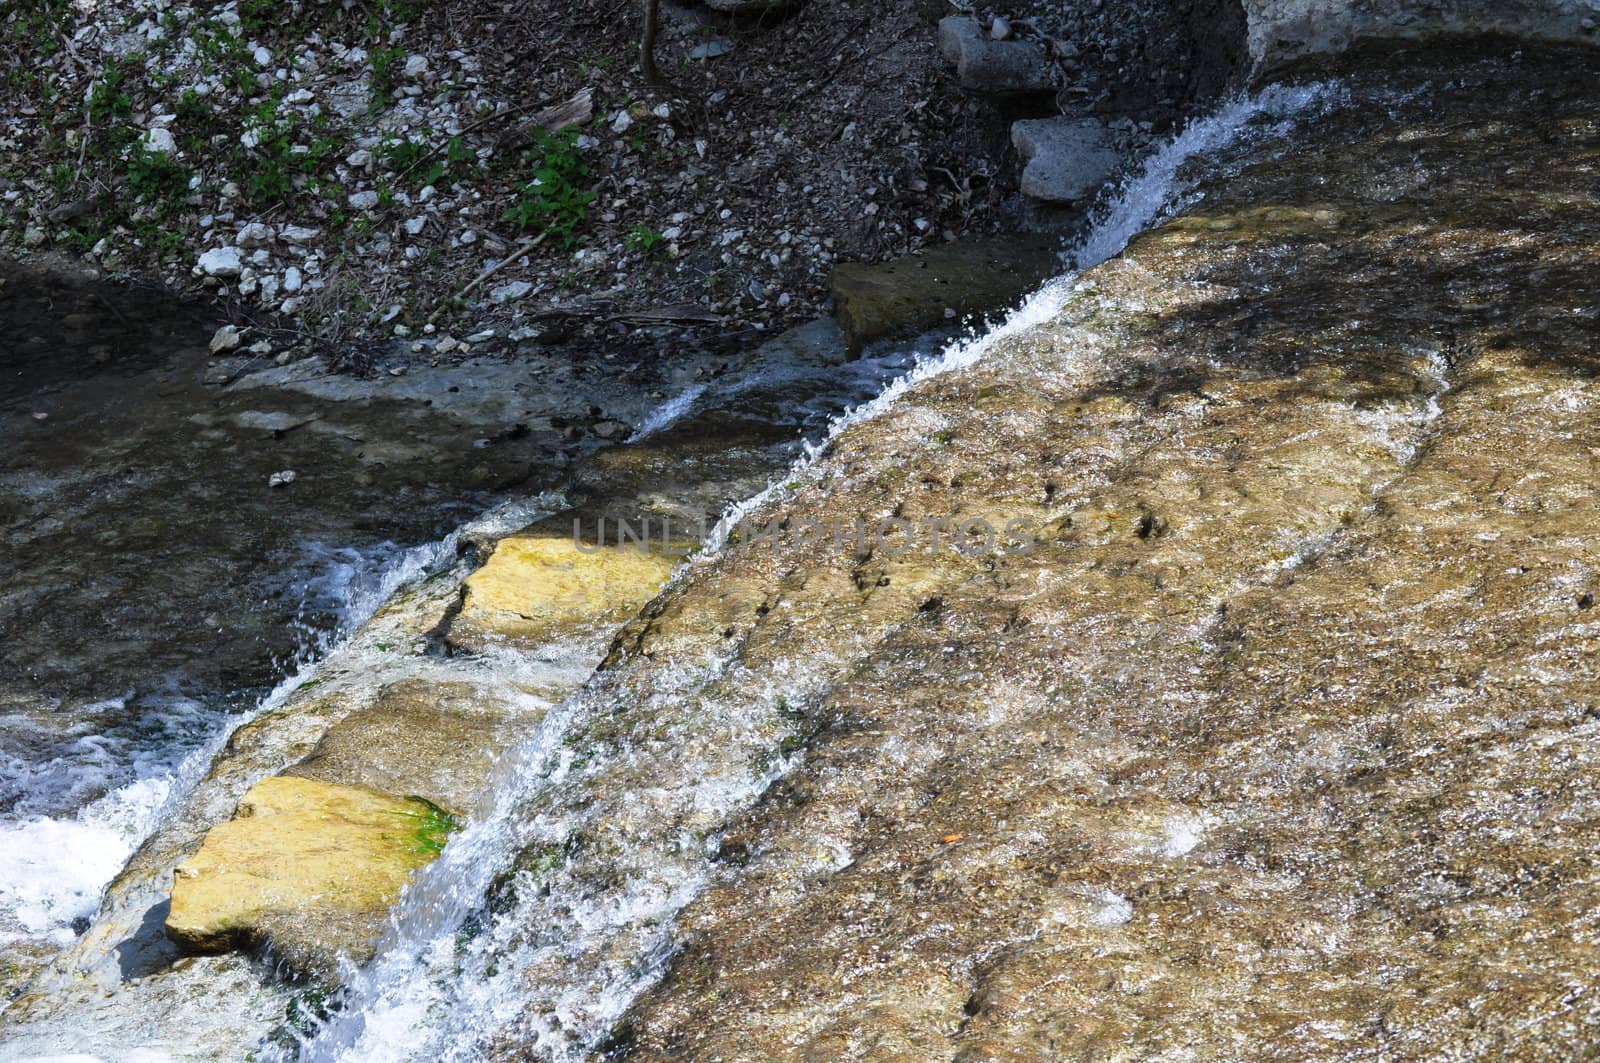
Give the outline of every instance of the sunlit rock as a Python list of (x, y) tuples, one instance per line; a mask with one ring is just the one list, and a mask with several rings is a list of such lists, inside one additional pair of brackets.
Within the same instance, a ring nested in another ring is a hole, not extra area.
[(210, 830), (201, 849), (176, 867), (166, 934), (189, 951), (212, 952), (267, 943), (297, 968), (327, 971), (341, 953), (362, 961), (369, 956), (388, 911), (413, 873), (436, 857), (456, 823), (453, 816), (419, 798), (399, 798), (365, 787), (336, 785), (303, 778), (272, 777), (257, 784), (244, 797), (234, 818)]
[(591, 545), (558, 533), (545, 535), (520, 535), (501, 540), (486, 563), (467, 580), (462, 610), (450, 626), (449, 641), (469, 649), (492, 641), (543, 642), (608, 619), (621, 621), (657, 594), (686, 553), (685, 547), (657, 542)]

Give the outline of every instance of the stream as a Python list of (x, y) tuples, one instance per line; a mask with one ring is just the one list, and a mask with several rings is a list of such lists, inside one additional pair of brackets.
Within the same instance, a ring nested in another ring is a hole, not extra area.
[[(1258, 859), (1249, 833), (1342, 820), (1318, 787), (1348, 771), (1354, 807), (1383, 793), (1357, 762), (1400, 748), (1422, 709), (1364, 745), (1338, 728), (1389, 688), (1347, 706), (1339, 684), (1314, 695), (1294, 649), (1320, 645), (1319, 669), (1346, 650), (1318, 641), (1363, 610), (1331, 591), (1306, 608), (1317, 622), (1273, 624), (1325, 560), (1350, 594), (1385, 596), (1340, 544), (1420, 542), (1427, 514), (1492, 508), (1433, 502), (1411, 477), (1458, 422), (1486, 439), (1472, 387), (1514, 390), (1521, 362), (1463, 386), (1469, 345), (1399, 298), (1427, 226), (1406, 216), (1428, 189), (1459, 234), (1487, 177), (1440, 163), (1458, 130), (1432, 126), (1431, 98), (1518, 100), (1521, 60), (1489, 50), (1459, 71), (1305, 76), (1229, 101), (1171, 138), (1106, 195), (1055, 279), (986, 329), (877, 346), (847, 364), (827, 329), (757, 347), (731, 373), (673, 380), (665, 398), (633, 402), (627, 445), (557, 461), (555, 432), (489, 470), (463, 459), (420, 513), (453, 529), (379, 539), (326, 520), (284, 572), (274, 669), (227, 688), (212, 674), (178, 689), (156, 728), (117, 730), (137, 696), (83, 684), (64, 733), (4, 748), (21, 777), (0, 836), (14, 854), (0, 880), (0, 929), (48, 955), (2, 1022), (8, 1058), (367, 1060), (589, 1059), (679, 1052), (677, 1038), (749, 1035), (842, 1058), (944, 1058), (916, 1036), (1020, 1016), (1028, 1051), (1092, 1054), (1093, 1015), (1034, 1043), (1026, 986), (1060, 983), (1028, 967), (1031, 948), (1055, 948), (1091, 973), (1059, 992), (1139, 995), (1166, 967), (1097, 967), (1148, 925), (1159, 942), (1260, 910), (1270, 926), (1184, 955), (1198, 966), (1293, 953), (1290, 976), (1354, 936), (1327, 915), (1273, 921), (1301, 882), (1361, 858)], [(495, 753), (449, 844), (409, 882), (369, 962), (343, 966), (336, 991), (280, 977), (269, 955), (178, 956), (161, 934), (173, 866), (260, 779), (288, 771), (330, 730), (325, 717), (400, 691), (455, 698), (494, 719)], [(502, 536), (567, 515), (673, 507), (723, 517), (639, 616), (598, 620), (531, 642), (464, 647), (447, 639), (472, 575)], [(1049, 515), (1053, 562), (985, 557), (797, 560), (748, 545), (748, 525), (852, 503), (912, 517), (973, 485), (985, 516)], [(1340, 265), (1372, 289), (1272, 302), (1293, 255), (1332, 254), (1344, 223), (1368, 225)], [(1451, 311), (1501, 334), (1490, 253), (1435, 284)], [(1236, 661), (1286, 648), (1284, 691), (1256, 693)], [(1180, 873), (1195, 896), (1247, 895), (1208, 921), (1171, 914)], [(1465, 590), (1418, 591), (1397, 613), (1482, 598), (1490, 577), (1472, 570)], [(1500, 532), (1484, 526), (1451, 533), (1517, 579), (1537, 566), (1491, 552)], [(1468, 705), (1469, 676), (1440, 680), (1418, 664), (1424, 704)], [(1332, 1018), (1293, 1029), (1308, 1058), (1349, 1036)], [(1462, 141), (1515, 135), (1490, 100)], [(1277, 786), (1304, 802), (1280, 822), (1250, 802)], [(1585, 567), (1576, 560), (1553, 579), (1582, 612)], [(1547, 141), (1593, 131), (1565, 113), (1540, 119)], [(1557, 330), (1594, 310), (1576, 293), (1568, 310), (1530, 315)], [(756, 1001), (746, 1016), (696, 1015), (701, 999)], [(1025, 885), (980, 899), (961, 892), (1010, 873)], [(1378, 233), (1400, 251), (1369, 279)], [(926, 958), (959, 939), (960, 972)], [(1241, 611), (1268, 634), (1250, 642), (1232, 626)], [(1204, 253), (1237, 269), (1191, 278)], [(1239, 758), (1233, 776), (1208, 775), (1212, 755)], [(1437, 734), (1405, 755), (1410, 766), (1443, 747)], [(1341, 172), (1328, 162), (1366, 149), (1375, 157)], [(1580, 381), (1549, 408), (1581, 410)], [(351, 468), (382, 478), (353, 448)]]

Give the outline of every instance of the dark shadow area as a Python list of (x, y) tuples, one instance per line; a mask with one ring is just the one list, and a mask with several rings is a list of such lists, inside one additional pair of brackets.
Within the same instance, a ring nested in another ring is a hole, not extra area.
[(1282, 378), (1329, 366), (1372, 401), (1401, 397), (1428, 385), (1414, 375), (1417, 356), (1432, 356), (1445, 376), (1464, 370), (1485, 349), (1514, 349), (1526, 362), (1589, 378), (1600, 371), (1595, 338), (1600, 319), (1600, 134), (1592, 120), (1600, 56), (1588, 49), (1554, 49), (1556, 57), (1535, 57), (1524, 43), (1513, 57), (1491, 41), (1476, 43), (1479, 59), (1444, 70), (1404, 47), (1376, 51), (1368, 61), (1393, 65), (1392, 75), (1363, 81), (1371, 95), (1317, 121), (1317, 147), (1248, 167), (1212, 191), (1189, 215), (1139, 241), (1144, 259), (1183, 256), (1172, 268), (1217, 292), (1170, 313), (1132, 315), (1115, 325), (1155, 355), (1129, 366), (1099, 392), (1142, 393), (1154, 402), (1174, 392), (1202, 388), (1201, 362)]
[(170, 901), (163, 901), (146, 912), (137, 930), (115, 948), (123, 981), (136, 980), (158, 972), (170, 966), (180, 955), (178, 949), (165, 935), (164, 925), (170, 908)]

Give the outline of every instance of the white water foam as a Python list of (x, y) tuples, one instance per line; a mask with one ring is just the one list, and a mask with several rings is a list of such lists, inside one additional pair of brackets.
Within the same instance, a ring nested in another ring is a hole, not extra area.
[[(144, 839), (154, 832), (203, 776), (229, 734), (249, 718), (277, 707), (317, 672), (316, 663), (359, 629), (399, 588), (455, 560), (460, 542), (467, 537), (498, 537), (560, 508), (560, 499), (545, 495), (503, 504), (437, 541), (407, 549), (385, 543), (371, 551), (321, 551), (328, 561), (324, 574), (307, 582), (307, 593), (325, 596), (334, 605), (338, 621), (333, 632), (322, 633), (289, 666), (294, 670), (247, 713), (218, 716), (207, 727), (207, 736), (173, 764), (170, 752), (130, 756), (122, 768), (137, 776), (66, 817), (30, 816), (0, 824), (0, 946), (34, 939), (64, 947), (96, 912), (104, 889)], [(86, 773), (96, 780), (117, 768), (100, 762), (124, 751), (108, 750), (105, 757), (60, 767), (61, 774)], [(203, 713), (199, 706), (186, 702), (190, 723)]]
[[(552, 711), (520, 753), (517, 767), (499, 781), (495, 812), (453, 837), (440, 859), (420, 874), (399, 905), (393, 930), (368, 969), (351, 973), (344, 1008), (300, 1047), (302, 1060), (385, 1061), (480, 1058), (486, 1039), (511, 1026), (528, 1051), (561, 1060), (582, 1058), (661, 973), (672, 949), (671, 922), (711, 879), (711, 854), (689, 839), (640, 840), (635, 866), (659, 849), (680, 855), (629, 877), (620, 890), (590, 894), (576, 881), (556, 882), (549, 891), (560, 896), (562, 918), (545, 924), (548, 907), (497, 918), (464, 946), (461, 932), (499, 871), (532, 841), (560, 842), (574, 825), (572, 809), (542, 811), (530, 798), (581, 789), (585, 775), (576, 771), (563, 739), (588, 717), (614, 708), (587, 704), (582, 693)], [(1150, 159), (1141, 173), (1125, 184), (1071, 259), (1076, 270), (1088, 268), (1119, 252), (1133, 235), (1179, 204), (1178, 170), (1186, 160), (1236, 142), (1255, 128), (1266, 137), (1284, 132), (1283, 120), (1326, 98), (1327, 85), (1269, 89), (1193, 125)], [(920, 382), (979, 362), (1001, 340), (1049, 321), (1063, 307), (1076, 273), (1049, 283), (989, 333), (953, 343), (885, 388), (876, 398), (833, 421), (828, 437), (883, 413)], [(765, 773), (732, 767), (663, 782), (699, 811), (728, 814), (752, 802), (789, 765), (781, 762)], [(713, 554), (740, 520), (769, 503), (776, 489), (814, 466), (827, 444), (810, 448), (792, 471), (764, 492), (729, 509), (701, 558)], [(530, 973), (539, 963), (570, 956), (605, 958), (581, 976), (557, 985), (539, 985), (544, 1013), (529, 1015)], [(1106, 908), (1108, 921), (1122, 909)]]

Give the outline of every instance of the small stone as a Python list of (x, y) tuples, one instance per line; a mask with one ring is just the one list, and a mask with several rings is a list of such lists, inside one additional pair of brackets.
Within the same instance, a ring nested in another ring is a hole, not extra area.
[(145, 151), (156, 154), (172, 154), (176, 152), (177, 148), (174, 137), (170, 130), (163, 128), (151, 128), (144, 133), (143, 144)]
[(268, 479), (268, 486), (272, 488), (277, 488), (289, 485), (295, 481), (297, 477), (295, 470), (289, 469), (272, 473)]
[(297, 267), (290, 266), (285, 272), (282, 281), (282, 290), (287, 293), (293, 293), (301, 290), (304, 283), (302, 271)]
[(25, 230), (23, 240), (25, 246), (32, 248), (40, 247), (47, 240), (48, 235), (44, 229), (38, 226), (29, 225)]
[(1018, 121), (1012, 125), (1012, 141), (1026, 163), (1021, 182), (1022, 194), (1038, 200), (1055, 203), (1080, 203), (1091, 199), (1119, 170), (1121, 162), (1110, 132), (1101, 121), (1057, 118)]
[(455, 350), (461, 346), (460, 342), (453, 337), (447, 336), (439, 340), (435, 347), (436, 353), (445, 354)]
[(533, 285), (526, 281), (514, 281), (495, 287), (491, 293), (491, 300), (496, 303), (505, 303), (517, 301), (525, 297), (531, 292)]
[(994, 18), (991, 28), (991, 36), (994, 40), (1001, 41), (1009, 39), (1013, 34), (1013, 29), (1008, 19), (1002, 16)]
[(253, 53), (253, 58), (257, 65), (263, 67), (269, 67), (272, 63), (272, 57), (270, 51), (262, 46), (258, 46)]
[(320, 229), (298, 226), (285, 226), (279, 230), (281, 238), (287, 242), (299, 245), (304, 245), (316, 239), (320, 234)]
[(718, 38), (693, 47), (688, 53), (687, 58), (694, 61), (702, 61), (717, 58), (727, 54), (734, 50), (734, 43), (730, 40)]
[(998, 95), (1025, 94), (1046, 91), (1052, 87), (1052, 67), (1044, 48), (1035, 42), (1018, 40), (998, 40), (985, 33), (977, 19), (970, 16), (953, 15), (941, 20), (939, 27), (940, 50), (946, 61), (957, 68), (958, 78), (963, 87), (975, 91)]
[(466, 337), (465, 343), (474, 344), (486, 342), (495, 338), (496, 334), (494, 330), (490, 329), (477, 332)]
[(49, 418), (49, 414), (43, 411), (33, 412), (31, 416), (33, 420), (42, 422)]
[(210, 342), (209, 351), (214, 355), (238, 348), (241, 342), (240, 332), (236, 326), (226, 325), (218, 329)]
[(404, 221), (404, 228), (408, 235), (415, 236), (420, 234), (423, 230), (428, 220), (426, 216), (418, 216)]
[(268, 226), (259, 222), (252, 222), (243, 227), (239, 232), (237, 238), (238, 244), (243, 247), (256, 248), (263, 246), (271, 240), (272, 232)]
[(235, 247), (224, 247), (208, 251), (201, 255), (197, 264), (197, 270), (203, 275), (221, 278), (239, 277), (242, 269), (242, 261), (239, 249)]
[(352, 208), (365, 211), (375, 208), (380, 200), (377, 191), (368, 190), (352, 194), (348, 199), (349, 204)]
[(270, 354), (272, 350), (272, 346), (270, 341), (263, 339), (252, 345), (247, 349), (252, 353), (258, 356), (264, 356)]
[(413, 55), (407, 58), (404, 68), (404, 74), (406, 78), (414, 80), (428, 72), (429, 62), (425, 56)]

